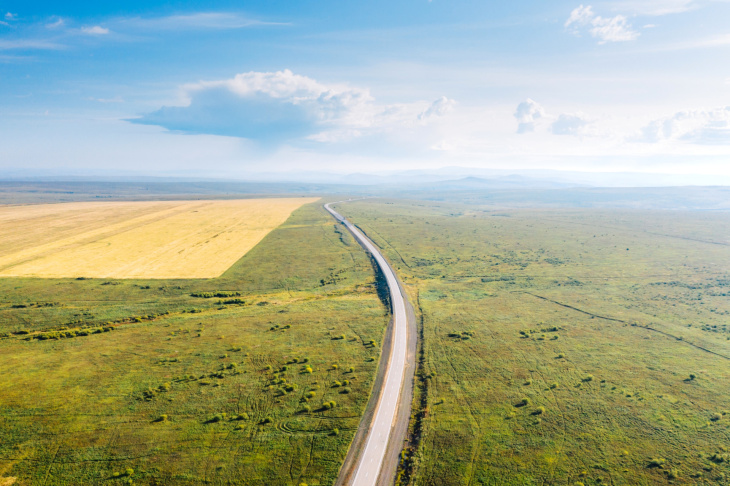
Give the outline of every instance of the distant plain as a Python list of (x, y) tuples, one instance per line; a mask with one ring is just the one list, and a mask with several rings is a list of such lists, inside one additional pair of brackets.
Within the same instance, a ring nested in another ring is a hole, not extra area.
[(420, 442), (409, 447), (414, 485), (584, 484), (589, 485), (728, 484), (730, 469), (730, 212), (595, 209), (499, 209), (471, 204), (393, 200), (363, 200), (336, 207), (378, 244), (403, 280), (422, 316), (423, 354), (413, 415)]

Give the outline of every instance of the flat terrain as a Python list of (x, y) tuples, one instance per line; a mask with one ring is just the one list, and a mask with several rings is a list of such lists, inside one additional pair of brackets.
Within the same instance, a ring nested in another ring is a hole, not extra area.
[(427, 397), (420, 424), (421, 442), (412, 452), (416, 485), (583, 484), (587, 485), (730, 484), (730, 216), (727, 212), (701, 212), (579, 209), (497, 210), (456, 204), (365, 200), (342, 205), (339, 210), (379, 245), (410, 291), (421, 312), (424, 349), (419, 385)]
[(248, 199), (220, 201), (90, 202), (0, 207), (0, 276), (57, 278), (72, 277), (105, 278), (212, 278), (219, 276), (257, 244), (272, 230), (284, 222), (294, 210), (317, 198), (278, 198), (274, 199)]
[(0, 278), (0, 482), (16, 477), (15, 485), (142, 484), (188, 485), (207, 484), (290, 485), (326, 485), (334, 483), (368, 399), (389, 314), (378, 296), (378, 288), (369, 259), (360, 246), (317, 204), (305, 205), (218, 278), (204, 280)]

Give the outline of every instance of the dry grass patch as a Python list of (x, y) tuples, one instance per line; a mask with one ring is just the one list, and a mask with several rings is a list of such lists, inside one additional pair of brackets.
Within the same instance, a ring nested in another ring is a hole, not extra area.
[(0, 209), (0, 220), (3, 230), (0, 240), (0, 277), (14, 276), (54, 278), (80, 277), (101, 278), (211, 278), (218, 277), (259, 242), (272, 230), (284, 222), (294, 210), (317, 198), (280, 198), (231, 200), (128, 202), (93, 202), (6, 207)]

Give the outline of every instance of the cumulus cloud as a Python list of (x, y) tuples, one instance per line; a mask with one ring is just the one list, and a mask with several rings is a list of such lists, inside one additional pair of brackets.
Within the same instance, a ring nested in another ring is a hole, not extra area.
[(83, 33), (91, 35), (105, 35), (110, 33), (110, 29), (102, 27), (97, 25), (97, 26), (86, 27), (82, 27), (81, 30)]
[(10, 12), (7, 12), (4, 16), (5, 20), (8, 21), (12, 21), (17, 19), (17, 14), (14, 14)]
[(433, 102), (428, 108), (418, 115), (418, 120), (426, 120), (431, 117), (435, 117), (442, 116), (452, 111), (455, 104), (455, 101), (448, 98), (443, 96)]
[(632, 141), (650, 143), (655, 143), (675, 140), (704, 145), (730, 145), (730, 106), (709, 110), (680, 111), (671, 116), (654, 120), (641, 129), (641, 133), (631, 139)]
[(581, 5), (573, 10), (564, 25), (566, 29), (571, 30), (574, 34), (579, 35), (584, 31), (588, 31), (592, 37), (597, 38), (600, 44), (611, 42), (618, 42), (635, 40), (640, 34), (633, 30), (627, 19), (622, 15), (617, 15), (613, 17), (601, 17), (594, 12), (591, 6)]
[(583, 114), (577, 113), (579, 114), (560, 114), (556, 120), (551, 125), (551, 130), (554, 135), (580, 135), (589, 122)]
[(534, 131), (536, 120), (545, 117), (546, 113), (542, 106), (530, 98), (528, 98), (518, 105), (514, 115), (518, 122), (518, 126), (517, 133), (525, 133)]
[(136, 123), (158, 125), (168, 129), (190, 133), (223, 135), (244, 138), (271, 145), (297, 139), (328, 143), (348, 140), (392, 128), (408, 126), (413, 127), (427, 119), (442, 116), (450, 110), (454, 102), (444, 96), (424, 107), (424, 103), (392, 105), (378, 105), (367, 89), (342, 85), (326, 84), (284, 69), (276, 72), (251, 72), (239, 74), (231, 79), (200, 82), (183, 86), (184, 106), (165, 107), (131, 121)]

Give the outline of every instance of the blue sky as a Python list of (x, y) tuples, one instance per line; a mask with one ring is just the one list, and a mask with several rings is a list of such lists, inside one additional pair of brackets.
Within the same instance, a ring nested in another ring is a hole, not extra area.
[(346, 172), (460, 166), (517, 169), (553, 169), (730, 175), (730, 0), (504, 1), (351, 1), (148, 2), (26, 2), (0, 2), (0, 172), (31, 170), (43, 174), (71, 173), (238, 176), (260, 171), (331, 170)]

